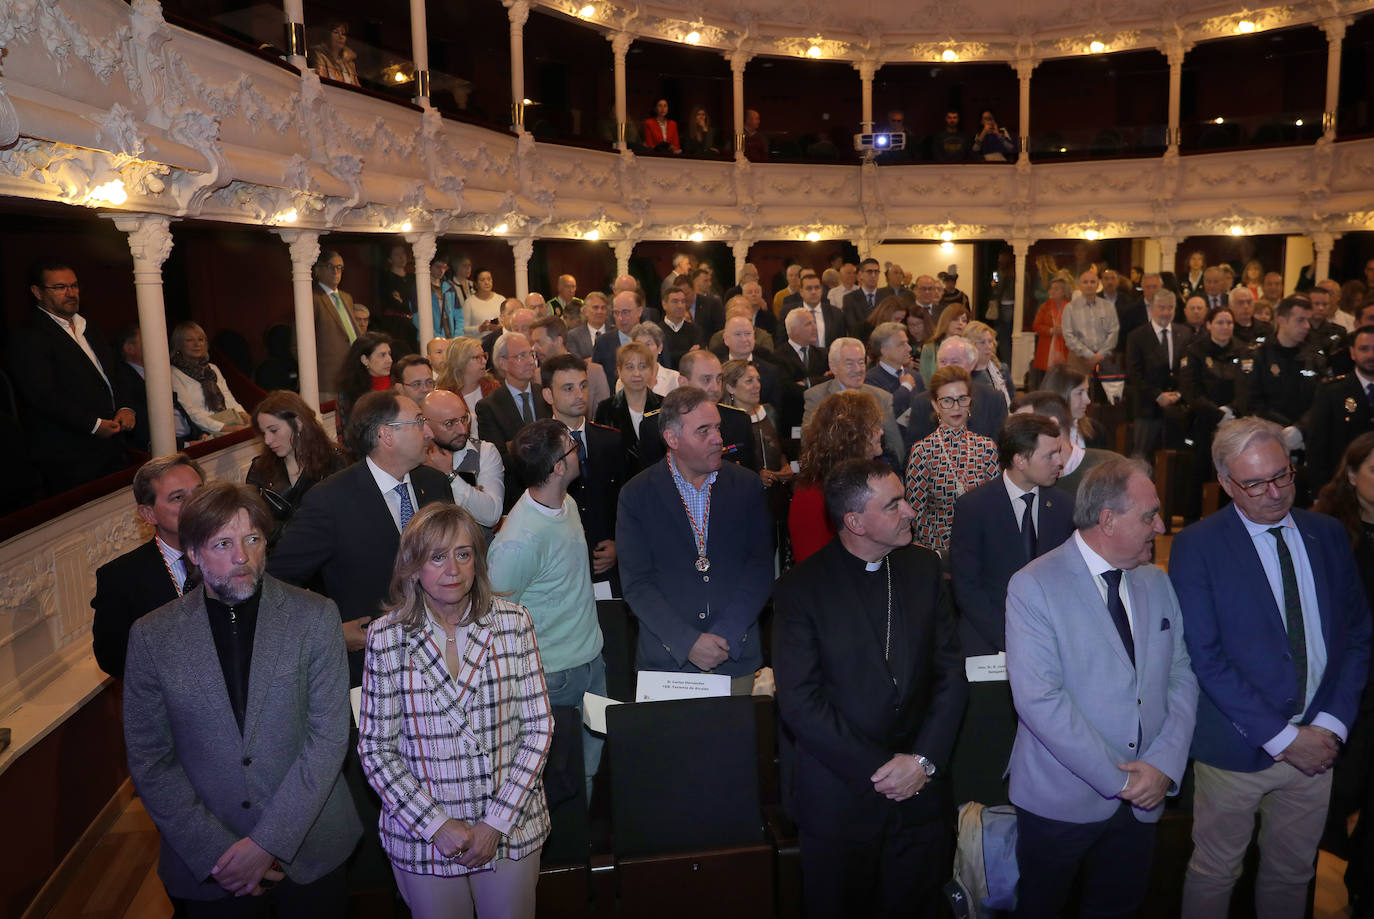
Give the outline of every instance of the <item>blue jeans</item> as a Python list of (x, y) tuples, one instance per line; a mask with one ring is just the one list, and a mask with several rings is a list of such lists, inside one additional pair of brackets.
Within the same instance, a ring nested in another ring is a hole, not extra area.
[[(587, 691), (604, 697), (607, 691), (605, 661), (599, 652), (594, 659), (582, 665), (546, 674), (546, 688), (551, 706), (574, 706), (581, 716), (583, 708), (583, 696)], [(591, 800), (593, 779), (598, 768), (605, 737), (592, 732), (583, 726), (583, 739), (584, 768), (587, 800)]]

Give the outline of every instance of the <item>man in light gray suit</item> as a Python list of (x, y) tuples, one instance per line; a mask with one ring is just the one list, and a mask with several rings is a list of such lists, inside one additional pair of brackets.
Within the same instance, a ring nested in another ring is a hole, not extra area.
[(864, 345), (858, 339), (847, 337), (833, 339), (829, 349), (829, 364), (833, 379), (806, 389), (804, 398), (803, 428), (822, 400), (832, 393), (850, 389), (859, 389), (874, 396), (883, 412), (883, 457), (900, 477), (905, 474), (904, 440), (894, 416), (892, 395), (881, 388), (865, 382), (866, 366)]
[(129, 640), (124, 689), (125, 738), (132, 780), (162, 838), (158, 872), (170, 896), (183, 899), (189, 916), (302, 915), (337, 916), (348, 912), (344, 865), (361, 834), (361, 823), (340, 773), (349, 734), (348, 667), (335, 603), (263, 575), (270, 514), (253, 488), (224, 482), (205, 486), (183, 505), (179, 528), (183, 548), (204, 583), (135, 623)]
[(1165, 796), (1176, 794), (1186, 763), (1196, 717), (1198, 689), (1186, 649), (1178, 603), (1166, 573), (1151, 562), (1155, 535), (1163, 531), (1156, 490), (1142, 462), (1115, 457), (1090, 470), (1077, 491), (1074, 537), (1020, 570), (1009, 582), (1006, 611), (1007, 669), (1019, 723), (1010, 763), (1010, 798), (1017, 808), (1019, 881), (1017, 917), (1060, 916), (1077, 873), (1083, 873), (1082, 917), (1137, 915), (1146, 895), (1156, 829)]

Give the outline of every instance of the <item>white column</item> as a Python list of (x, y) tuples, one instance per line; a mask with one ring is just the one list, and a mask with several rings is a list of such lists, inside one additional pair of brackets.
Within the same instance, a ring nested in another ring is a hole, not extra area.
[(617, 277), (629, 275), (630, 261), (636, 241), (632, 239), (625, 239), (615, 242), (613, 246), (617, 264)]
[(415, 94), (414, 101), (423, 108), (430, 108), (430, 74), (428, 64), (427, 25), (425, 0), (410, 0), (410, 15), (412, 50), (415, 81)]
[(1035, 336), (1033, 332), (1024, 332), (1025, 305), (1025, 294), (1027, 274), (1027, 263), (1029, 248), (1034, 241), (1026, 238), (1012, 239), (1015, 269), (1014, 303), (1012, 325), (1012, 343), (1011, 368), (1014, 379), (1022, 379), (1034, 355), (1035, 347)]
[(523, 54), (523, 27), (529, 16), (529, 0), (503, 0), (508, 9), (510, 25), (510, 45), (512, 108), (511, 119), (512, 126), (518, 131), (523, 131), (524, 105)]
[(1018, 159), (1028, 161), (1030, 140), (1030, 85), (1031, 75), (1036, 65), (1036, 61), (1028, 58), (1017, 59), (1015, 66), (1019, 83), (1019, 135), (1018, 144), (1020, 152)]
[(743, 268), (748, 259), (748, 254), (753, 244), (752, 240), (742, 238), (731, 242), (731, 248), (734, 256), (735, 268), (735, 282), (739, 285)]
[(152, 455), (159, 456), (175, 452), (176, 446), (170, 355), (161, 269), (173, 246), (168, 217), (157, 215), (111, 215), (117, 229), (128, 234), (128, 242), (134, 262), (134, 280), (140, 331), (142, 340), (149, 428)]
[(732, 73), (733, 111), (733, 127), (737, 157), (742, 157), (744, 124), (744, 101), (743, 78), (745, 68), (752, 55), (742, 50), (736, 50), (728, 55)]
[(1176, 256), (1179, 240), (1175, 237), (1160, 237), (1157, 241), (1160, 251), (1158, 271), (1174, 271), (1176, 262)]
[(523, 301), (529, 294), (528, 264), (532, 256), (533, 239), (528, 237), (506, 239), (513, 249), (516, 290), (515, 297)]
[(305, 41), (303, 7), (303, 0), (284, 0), (283, 5), (286, 39), (287, 60), (299, 69), (303, 70), (308, 66)]
[(634, 37), (629, 32), (618, 32), (608, 37), (612, 43), (614, 58), (614, 83), (617, 148), (623, 151), (627, 149), (626, 138), (627, 108), (626, 71), (626, 56)]
[(861, 79), (861, 124), (865, 124), (871, 129), (873, 125), (873, 80), (879, 65), (872, 61), (862, 61), (854, 64), (854, 68), (858, 71)]
[(1334, 18), (1323, 21), (1322, 27), (1326, 34), (1328, 42), (1328, 56), (1326, 80), (1325, 108), (1323, 115), (1323, 133), (1326, 138), (1334, 140), (1336, 129), (1336, 117), (1339, 99), (1340, 76), (1342, 44), (1348, 21), (1343, 18)]
[(1308, 234), (1312, 241), (1314, 252), (1314, 280), (1319, 282), (1329, 278), (1330, 261), (1336, 234), (1321, 231)]
[(405, 237), (412, 247), (415, 269), (416, 295), (420, 354), (424, 355), (428, 343), (435, 335), (433, 316), (430, 265), (436, 254), (436, 238), (434, 233), (412, 233)]
[(1179, 40), (1167, 43), (1165, 50), (1169, 67), (1168, 110), (1167, 145), (1170, 153), (1177, 153), (1180, 141), (1181, 91), (1181, 71), (1188, 46)]
[(320, 415), (320, 397), (313, 300), (313, 267), (319, 259), (319, 232), (310, 230), (280, 229), (274, 232), (288, 244), (292, 266), (292, 284), (297, 353), (299, 390), (302, 398), (316, 413)]

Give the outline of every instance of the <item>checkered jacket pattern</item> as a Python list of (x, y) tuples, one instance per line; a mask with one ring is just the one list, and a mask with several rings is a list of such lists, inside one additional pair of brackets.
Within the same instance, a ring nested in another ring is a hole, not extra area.
[(456, 877), (471, 871), (442, 855), (430, 841), (449, 817), (472, 823), (482, 820), (504, 834), (495, 857), (519, 859), (539, 850), (550, 831), (542, 775), (552, 735), (552, 718), (532, 623), (524, 607), (496, 598), (484, 622), (470, 626), (459, 673), (450, 678), (439, 648), (426, 629), (408, 633), (392, 613), (368, 629), (359, 731), (359, 754), (369, 782), (381, 798), (380, 837), (393, 865), (411, 873)]

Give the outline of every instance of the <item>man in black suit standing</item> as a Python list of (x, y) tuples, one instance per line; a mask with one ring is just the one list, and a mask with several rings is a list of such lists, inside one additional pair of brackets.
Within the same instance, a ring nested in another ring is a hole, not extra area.
[(1313, 486), (1317, 487), (1329, 481), (1346, 448), (1355, 437), (1374, 429), (1374, 325), (1362, 325), (1352, 333), (1349, 354), (1354, 366), (1351, 372), (1323, 384), (1319, 387), (1306, 423), (1307, 460)]
[(846, 323), (848, 336), (866, 341), (867, 326), (866, 321), (884, 297), (878, 288), (881, 272), (880, 263), (872, 257), (863, 260), (859, 267), (859, 287), (845, 296), (843, 300), (843, 315)]
[[(1118, 339), (1118, 349), (1124, 355), (1129, 345), (1129, 339), (1132, 332), (1141, 327), (1149, 324), (1152, 318), (1152, 307), (1156, 294), (1164, 289), (1160, 275), (1153, 272), (1142, 276), (1141, 283), (1141, 290), (1138, 295), (1128, 284), (1123, 286), (1115, 302), (1119, 328)], [(1177, 309), (1177, 298), (1173, 302)], [(1129, 374), (1126, 381), (1130, 385)]]
[(692, 290), (688, 297), (687, 310), (690, 317), (701, 331), (703, 342), (709, 342), (714, 334), (723, 328), (725, 321), (724, 307), (721, 301), (711, 293), (711, 272), (708, 268), (699, 267), (692, 274)]
[(154, 529), (153, 538), (96, 569), (96, 592), (90, 603), (94, 612), (92, 631), (93, 652), (101, 669), (116, 679), (123, 679), (129, 632), (135, 620), (182, 595), (187, 575), (178, 529), (180, 509), (185, 500), (205, 482), (202, 468), (183, 452), (149, 460), (136, 472), (132, 485), (138, 517)]
[(826, 481), (824, 501), (839, 534), (828, 545), (789, 571), (776, 585), (773, 660), (781, 718), (796, 739), (793, 802), (799, 828), (804, 889), (810, 914), (818, 916), (939, 916), (942, 885), (950, 875), (952, 806), (948, 781), (949, 759), (967, 695), (950, 596), (935, 553), (910, 545), (913, 512), (904, 499), (902, 483), (886, 464), (876, 460), (851, 460), (841, 464)]
[[(680, 363), (680, 387), (692, 386), (703, 390), (719, 408), (723, 456), (725, 460), (754, 469), (754, 457), (752, 423), (748, 415), (734, 406), (720, 404), (723, 392), (721, 361), (709, 350), (697, 350), (685, 355)], [(642, 464), (647, 467), (665, 456), (665, 442), (661, 435), (659, 411), (646, 413), (640, 427), (640, 445)]]
[(1008, 415), (998, 439), (1001, 474), (957, 499), (950, 545), (952, 583), (959, 614), (959, 647), (978, 676), (969, 686), (969, 705), (954, 750), (951, 772), (956, 802), (977, 801), (986, 805), (1008, 803), (1009, 796), (1003, 779), (1018, 724), (1003, 661), (986, 659), (1005, 652), (1005, 598), (1010, 578), (1033, 559), (1062, 544), (1073, 532), (1074, 497), (1054, 487), (1061, 468), (1061, 445), (1057, 423), (1046, 417), (1030, 414)]
[[(801, 300), (798, 304), (786, 306), (780, 316), (783, 322), (784, 336), (775, 336), (778, 346), (784, 343), (786, 318), (795, 309), (800, 308), (810, 313), (816, 329), (814, 344), (825, 352), (831, 342), (847, 334), (848, 326), (843, 313), (825, 301), (821, 280), (813, 271), (807, 270), (802, 273), (800, 281), (801, 287)], [(822, 360), (823, 365), (827, 362)]]
[(1150, 318), (1148, 323), (1135, 329), (1126, 339), (1126, 379), (1134, 399), (1134, 454), (1150, 462), (1158, 449), (1171, 443), (1181, 443), (1186, 408), (1179, 388), (1177, 374), (1181, 360), (1193, 338), (1192, 333), (1187, 324), (1172, 322), (1176, 309), (1176, 296), (1170, 291), (1158, 288), (1147, 302)]
[(80, 314), (80, 289), (75, 271), (58, 259), (40, 259), (30, 267), (30, 289), (36, 305), (9, 337), (8, 365), (20, 402), (21, 420), (29, 436), (31, 460), (42, 472), (47, 493), (56, 494), (123, 468), (127, 460), (124, 434), (133, 430), (138, 419), (117, 387), (113, 355), (97, 327)]
[(734, 313), (725, 322), (722, 344), (711, 350), (723, 364), (730, 360), (742, 360), (753, 364), (759, 372), (761, 383), (760, 398), (762, 403), (779, 407), (781, 396), (781, 382), (779, 370), (768, 351), (756, 348), (755, 327), (747, 315)]
[(592, 582), (611, 580), (612, 595), (620, 596), (615, 539), (616, 511), (620, 489), (628, 477), (620, 435), (614, 428), (595, 424), (587, 420), (589, 404), (586, 363), (574, 355), (562, 354), (551, 358), (541, 366), (542, 399), (551, 407), (552, 416), (566, 426), (578, 450), (580, 475), (569, 485), (568, 492), (577, 504), (589, 554)]
[(521, 333), (509, 332), (500, 336), (491, 350), (493, 362), (503, 381), (492, 393), (479, 401), (476, 407), (478, 427), (483, 439), (495, 445), (504, 465), (506, 480), (503, 512), (508, 512), (523, 491), (523, 484), (519, 482), (510, 453), (510, 443), (520, 429), (536, 420), (549, 417), (549, 410), (534, 384), (537, 374), (536, 355), (527, 337)]
[(785, 338), (775, 350), (774, 355), (785, 376), (792, 382), (804, 388), (823, 381), (828, 370), (828, 358), (826, 350), (818, 345), (816, 339), (816, 323), (812, 313), (805, 309), (793, 309), (784, 320)]
[(349, 438), (366, 457), (310, 489), (267, 562), (270, 575), (300, 586), (322, 576), (324, 591), (338, 605), (349, 659), (350, 686), (361, 686), (366, 629), (387, 596), (402, 528), (420, 508), (434, 501), (454, 503), (446, 476), (425, 464), (425, 420), (416, 401), (390, 390), (365, 394), (350, 413)]
[(643, 306), (638, 294), (633, 291), (620, 291), (613, 296), (611, 307), (612, 327), (599, 337), (594, 346), (592, 359), (602, 366), (609, 384), (613, 390), (618, 379), (616, 355), (621, 346), (630, 342), (630, 334), (634, 327), (640, 322), (644, 312)]
[(682, 356), (694, 348), (703, 347), (707, 342), (700, 329), (687, 313), (687, 292), (684, 285), (671, 286), (665, 291), (663, 301), (664, 319), (662, 324), (665, 342), (659, 361), (661, 365), (676, 371)]

